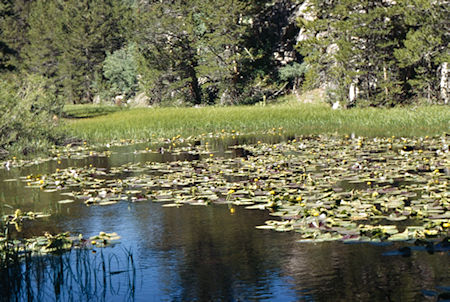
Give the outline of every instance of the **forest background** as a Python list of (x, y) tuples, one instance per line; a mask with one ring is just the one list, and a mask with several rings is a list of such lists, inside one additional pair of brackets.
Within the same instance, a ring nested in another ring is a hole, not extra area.
[(161, 1), (115, 0), (5, 0), (0, 3), (0, 151), (6, 154), (12, 145), (20, 142), (26, 154), (61, 139), (62, 134), (54, 129), (65, 104), (139, 104), (147, 106), (179, 106), (252, 104), (276, 98), (281, 95), (322, 88), (327, 102), (345, 107), (389, 107), (408, 104), (448, 104), (449, 20), (449, 1), (405, 0), (358, 1), (354, 0), (300, 1), (290, 0), (181, 0)]

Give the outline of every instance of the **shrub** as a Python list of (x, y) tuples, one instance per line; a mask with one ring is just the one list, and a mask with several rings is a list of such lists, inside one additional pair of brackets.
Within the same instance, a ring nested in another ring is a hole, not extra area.
[(308, 64), (304, 62), (300, 64), (296, 62), (292, 63), (294, 64), (288, 65), (287, 65), (279, 69), (279, 75), (280, 79), (284, 81), (288, 81), (291, 83), (293, 90), (295, 90), (300, 86), (300, 82), (302, 78), (308, 70)]
[(55, 96), (53, 87), (50, 87), (45, 79), (36, 75), (32, 75), (20, 77), (18, 75), (10, 76), (8, 81), (4, 78), (0, 78), (0, 148), (3, 154), (14, 153), (21, 153), (25, 155), (30, 153), (44, 150), (48, 145), (57, 142), (63, 135), (56, 128), (59, 115), (62, 106)]
[(106, 79), (108, 92), (110, 92), (111, 96), (122, 95), (128, 98), (132, 96), (136, 93), (138, 87), (137, 72), (137, 66), (135, 58), (135, 47), (131, 45), (116, 51), (111, 54), (108, 54), (103, 64), (103, 74)]

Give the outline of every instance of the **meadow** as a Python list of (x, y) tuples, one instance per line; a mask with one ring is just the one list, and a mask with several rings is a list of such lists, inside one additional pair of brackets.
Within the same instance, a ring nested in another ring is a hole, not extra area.
[(345, 110), (333, 110), (327, 105), (323, 103), (299, 103), (291, 98), (279, 103), (266, 105), (222, 107), (176, 108), (138, 108), (120, 111), (109, 114), (86, 119), (67, 119), (65, 128), (70, 135), (89, 141), (103, 143), (115, 140), (125, 139), (144, 140), (153, 137), (166, 137), (199, 135), (203, 133), (233, 132), (261, 134), (274, 128), (282, 128), (284, 133), (299, 135), (324, 134), (352, 135), (370, 137), (404, 136), (404, 137), (441, 135), (449, 131), (450, 111), (449, 106), (434, 106), (383, 108), (357, 108)]

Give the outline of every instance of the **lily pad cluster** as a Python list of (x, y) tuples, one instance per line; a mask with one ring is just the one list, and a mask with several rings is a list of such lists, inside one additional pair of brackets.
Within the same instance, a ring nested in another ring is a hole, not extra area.
[[(88, 205), (108, 205), (122, 201), (132, 202), (143, 201), (164, 202), (164, 207), (179, 207), (185, 205), (204, 205), (223, 203), (254, 209), (269, 210), (274, 219), (257, 228), (298, 232), (302, 241), (345, 240), (401, 240), (434, 238), (449, 235), (450, 209), (448, 183), (450, 178), (449, 143), (448, 135), (431, 138), (376, 138), (325, 136), (298, 137), (281, 143), (271, 144), (258, 141), (254, 143), (234, 146), (221, 155), (207, 140), (197, 144), (184, 144), (179, 137), (171, 138), (166, 150), (152, 150), (145, 148), (136, 152), (169, 152), (174, 155), (183, 154), (196, 155), (187, 160), (176, 160), (176, 155), (173, 162), (138, 162), (107, 169), (93, 167), (61, 169), (52, 174), (24, 177), (29, 187), (40, 187), (46, 190), (62, 190), (72, 199), (63, 199), (59, 203), (67, 203), (80, 198)], [(230, 153), (235, 156), (223, 156)]]
[(13, 215), (4, 215), (0, 224), (3, 229), (0, 233), (0, 267), (19, 260), (23, 256), (28, 255), (39, 254), (58, 253), (70, 250), (74, 248), (84, 248), (105, 247), (116, 243), (121, 238), (115, 233), (109, 233), (101, 232), (97, 235), (85, 239), (80, 233), (78, 236), (71, 236), (69, 232), (66, 232), (53, 235), (47, 232), (42, 236), (27, 238), (11, 238), (9, 230), (9, 226), (14, 226), (17, 232), (21, 233), (23, 222), (50, 216), (50, 214), (46, 214), (39, 212), (24, 212), (20, 209), (16, 209)]
[(7, 236), (0, 236), (0, 264), (7, 265), (9, 262), (18, 260), (25, 255), (40, 255), (52, 253), (60, 253), (74, 249), (86, 248), (90, 249), (106, 247), (117, 243), (120, 238), (116, 233), (110, 233), (100, 232), (99, 235), (93, 236), (89, 238), (85, 238), (80, 234), (77, 236), (73, 236), (68, 232), (53, 235), (47, 232), (42, 236), (24, 239), (8, 239)]
[(18, 232), (21, 232), (22, 228), (22, 223), (27, 220), (34, 220), (40, 218), (48, 217), (51, 215), (41, 212), (34, 212), (30, 211), (26, 212), (26, 213), (19, 209), (16, 209), (13, 215), (4, 215), (2, 218), (2, 223), (4, 226), (5, 231), (3, 232), (3, 236), (1, 234), (0, 237), (5, 237), (6, 237), (8, 226), (13, 225)]
[[(211, 139), (224, 139), (228, 138), (235, 139), (243, 134), (236, 130), (226, 131), (223, 129), (216, 133), (203, 133), (199, 135), (183, 137), (180, 134), (171, 138), (157, 137), (154, 133), (147, 139), (124, 139), (116, 140), (106, 143), (91, 143), (76, 139), (69, 141), (64, 146), (54, 146), (48, 150), (48, 156), (35, 157), (31, 158), (18, 158), (15, 156), (0, 161), (0, 169), (10, 170), (12, 168), (23, 167), (27, 167), (44, 163), (53, 160), (60, 162), (66, 159), (83, 159), (93, 157), (108, 157), (113, 153), (112, 148), (117, 147), (146, 144), (151, 146), (143, 150), (135, 151), (141, 153), (165, 150), (171, 151), (175, 147), (186, 144), (190, 145), (200, 140)], [(259, 134), (264, 135), (282, 136), (281, 132), (282, 128), (274, 128)]]

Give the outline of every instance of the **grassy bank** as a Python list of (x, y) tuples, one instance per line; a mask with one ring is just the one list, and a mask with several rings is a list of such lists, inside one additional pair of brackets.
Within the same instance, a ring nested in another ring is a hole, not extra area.
[(387, 109), (373, 108), (342, 110), (334, 110), (323, 104), (303, 104), (288, 102), (284, 104), (261, 106), (213, 107), (191, 108), (157, 108), (133, 109), (93, 118), (78, 120), (68, 120), (66, 127), (71, 135), (90, 141), (105, 142), (117, 139), (148, 139), (153, 135), (159, 137), (170, 137), (178, 135), (186, 136), (204, 133), (225, 131), (230, 132), (234, 130), (243, 133), (262, 132), (275, 128), (282, 127), (286, 133), (299, 135), (304, 134), (352, 134), (372, 137), (377, 136), (413, 136), (438, 135), (449, 131), (450, 111), (449, 106), (435, 106), (411, 108), (401, 108)]

